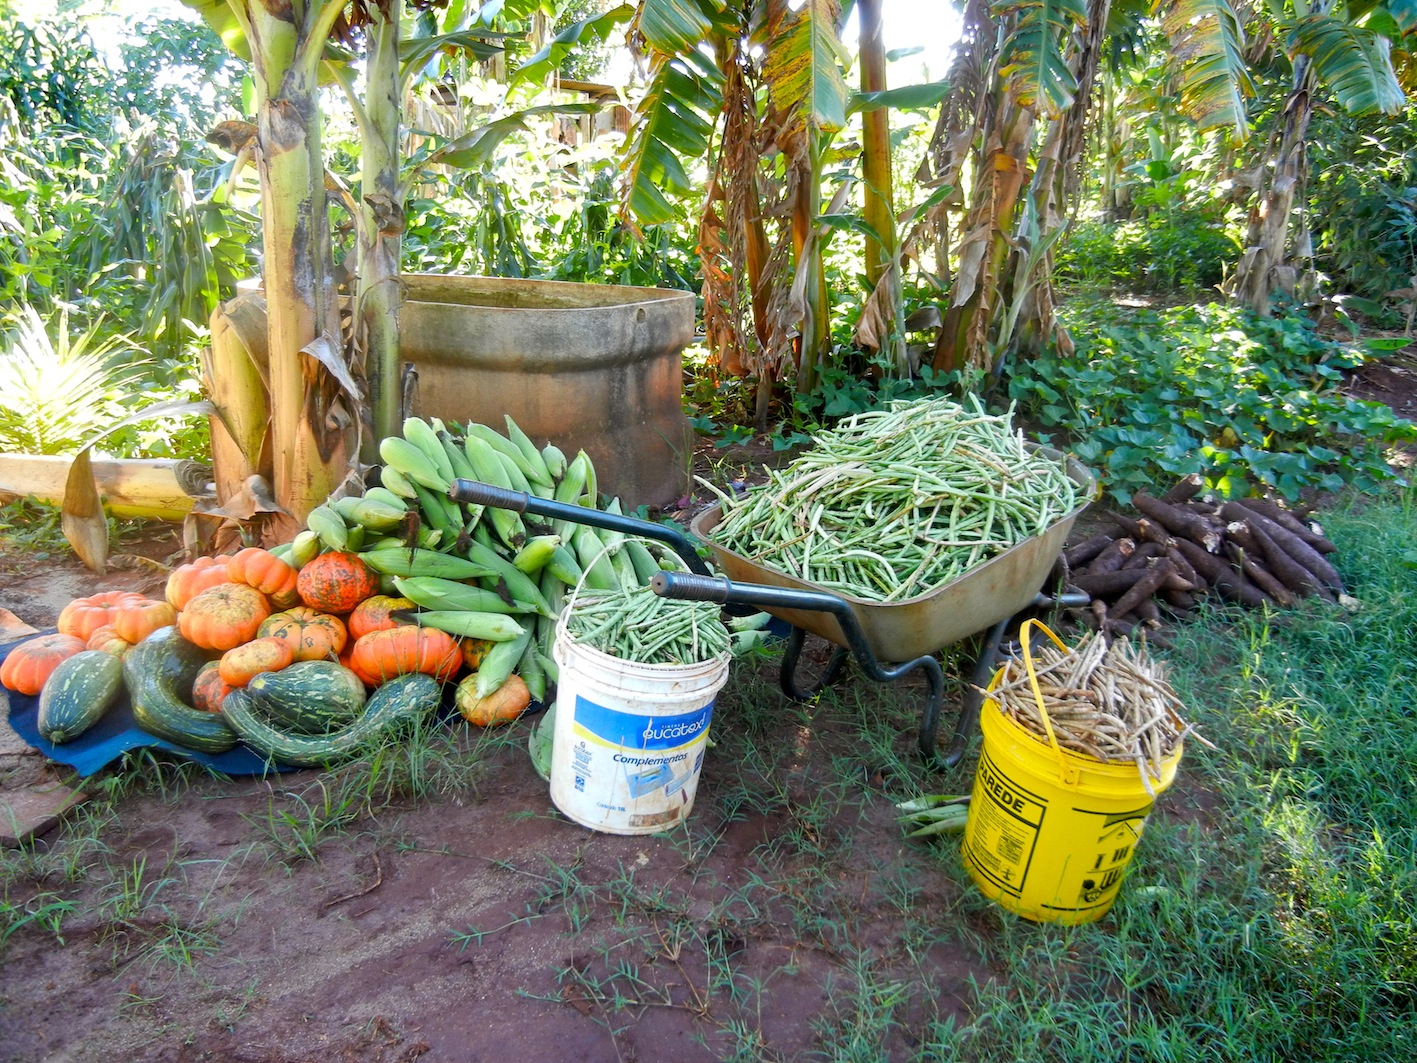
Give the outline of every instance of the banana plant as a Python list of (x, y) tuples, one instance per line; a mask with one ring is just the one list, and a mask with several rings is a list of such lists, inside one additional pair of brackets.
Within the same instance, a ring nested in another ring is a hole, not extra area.
[[(271, 473), (275, 498), (286, 515), (268, 523), (262, 534), (272, 540), (288, 539), (311, 510), (356, 471), (362, 438), (365, 459), (376, 453), (378, 439), (397, 432), (401, 418), (398, 361), (399, 265), (404, 202), (398, 152), (402, 97), (409, 80), (439, 52), (455, 50), (485, 58), (500, 51), (495, 34), (482, 27), (404, 39), (403, 0), (294, 0), (282, 6), (251, 0), (183, 0), (211, 25), (234, 52), (250, 61), (258, 121), (242, 150), (257, 160), (260, 174), (266, 334), (261, 343), (244, 341), (213, 352), (214, 375), (229, 383), (228, 410), (218, 401), (223, 425), (242, 423), (240, 471), (217, 482), (242, 483), (248, 470)], [(327, 175), (321, 146), (320, 86), (334, 82), (345, 89), (362, 138), (361, 184), (356, 194)], [(351, 334), (346, 337), (340, 321), (326, 187), (333, 186), (354, 220), (357, 244), (345, 268), (355, 277)], [(358, 26), (365, 42), (363, 97), (356, 90), (355, 58), (337, 37)], [(266, 364), (251, 372), (238, 367), (262, 346)], [(266, 422), (267, 431), (248, 430)]]
[[(637, 104), (634, 129), (622, 161), (626, 213), (644, 224), (675, 219), (679, 201), (696, 193), (688, 168), (706, 158), (710, 167), (699, 228), (706, 335), (723, 374), (758, 380), (756, 420), (764, 425), (773, 387), (793, 374), (798, 392), (812, 391), (831, 353), (829, 324), (833, 307), (821, 253), (843, 207), (839, 199), (855, 185), (838, 185), (836, 204), (823, 204), (826, 172), (839, 163), (833, 141), (857, 110), (876, 135), (864, 152), (863, 179), (869, 221), (853, 228), (865, 235), (874, 252), (868, 282), (874, 292), (875, 337), (894, 334), (886, 319), (899, 309), (899, 281), (889, 168), (886, 108), (938, 104), (946, 86), (885, 90), (878, 34), (865, 47), (862, 91), (853, 93), (844, 78), (851, 61), (839, 38), (840, 0), (758, 0), (731, 6), (712, 0), (642, 0), (570, 27), (517, 74), (538, 78), (587, 33), (603, 34), (609, 25), (625, 25), (648, 67), (649, 84)], [(880, 4), (873, 1), (862, 8), (878, 27)], [(904, 373), (904, 346), (891, 347)]]

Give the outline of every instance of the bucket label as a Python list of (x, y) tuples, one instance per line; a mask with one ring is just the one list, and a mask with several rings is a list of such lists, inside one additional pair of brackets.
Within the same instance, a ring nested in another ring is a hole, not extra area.
[(1001, 890), (1017, 894), (1025, 880), (1037, 846), (1039, 833), (1047, 807), (1046, 801), (1025, 789), (1001, 773), (986, 753), (981, 754), (971, 803), (969, 831), (966, 839), (969, 857), (975, 868)]
[(576, 698), (575, 719), (577, 732), (605, 745), (650, 751), (675, 749), (689, 744), (706, 731), (711, 720), (713, 704), (686, 714), (666, 716), (649, 716), (624, 712), (594, 703), (582, 696)]
[(621, 711), (575, 695), (570, 748), (571, 786), (580, 799), (617, 824), (633, 829), (649, 829), (678, 822), (691, 802), (702, 764), (713, 707), (712, 703), (684, 714), (648, 716)]

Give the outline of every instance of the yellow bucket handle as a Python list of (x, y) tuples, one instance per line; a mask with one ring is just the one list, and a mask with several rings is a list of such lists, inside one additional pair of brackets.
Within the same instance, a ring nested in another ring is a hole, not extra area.
[(1041, 692), (1032, 655), (1029, 634), (1030, 628), (1035, 626), (1048, 636), (1059, 649), (1067, 653), (1072, 651), (1062, 640), (1043, 623), (1030, 617), (1019, 627), (1025, 664), (1031, 688), (1042, 719), (1049, 742), (1057, 757), (1060, 770), (1060, 777), (1066, 784), (1075, 784), (1081, 775), (1079, 769), (1069, 762), (1056, 738)]

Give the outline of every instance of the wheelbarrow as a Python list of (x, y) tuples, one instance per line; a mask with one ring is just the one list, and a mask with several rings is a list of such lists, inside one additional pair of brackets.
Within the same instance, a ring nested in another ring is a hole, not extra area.
[[(712, 530), (722, 517), (719, 505), (702, 512), (692, 521), (690, 532), (705, 544), (724, 575), (716, 575), (686, 534), (674, 527), (548, 499), (471, 480), (457, 479), (449, 493), (455, 500), (601, 528), (658, 541), (674, 551), (690, 571), (656, 573), (650, 585), (661, 596), (763, 610), (790, 625), (780, 672), (780, 688), (790, 700), (807, 701), (837, 678), (848, 657), (853, 657), (862, 673), (876, 682), (891, 682), (919, 670), (929, 687), (918, 730), (918, 745), (927, 762), (951, 768), (962, 759), (982, 708), (982, 692), (999, 658), (999, 648), (1009, 620), (1025, 610), (1088, 604), (1084, 596), (1040, 593), (1073, 524), (1095, 491), (1094, 478), (1081, 464), (1047, 448), (1035, 448), (1045, 456), (1062, 461), (1085, 501), (1042, 531), (945, 584), (901, 602), (879, 603), (831, 592), (756, 563), (712, 541)], [(962, 696), (962, 705), (948, 753), (941, 757), (938, 750), (938, 728), (945, 681), (936, 653), (979, 632), (987, 632)], [(808, 633), (819, 635), (836, 647), (818, 679), (806, 686), (798, 683), (797, 672)]]

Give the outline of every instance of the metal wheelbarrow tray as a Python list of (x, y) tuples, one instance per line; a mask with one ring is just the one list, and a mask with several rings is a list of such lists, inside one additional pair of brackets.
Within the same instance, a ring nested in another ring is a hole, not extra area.
[[(735, 581), (832, 594), (849, 604), (874, 654), (883, 661), (901, 661), (936, 652), (1011, 617), (1031, 605), (1057, 559), (1074, 522), (1089, 502), (1085, 501), (1044, 530), (944, 584), (908, 599), (885, 604), (832, 591), (757, 563), (714, 542), (711, 534), (723, 517), (718, 504), (698, 515), (691, 524), (691, 533), (710, 548), (716, 566)], [(763, 605), (765, 610), (790, 624), (844, 647), (849, 642), (833, 614)], [(1065, 469), (1087, 500), (1095, 487), (1093, 477), (1079, 462), (1066, 458)], [(1059, 452), (1040, 447), (1035, 450), (1043, 456), (1065, 461)]]

